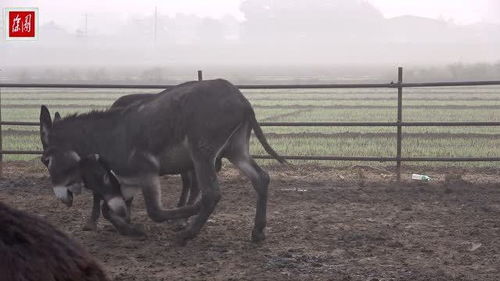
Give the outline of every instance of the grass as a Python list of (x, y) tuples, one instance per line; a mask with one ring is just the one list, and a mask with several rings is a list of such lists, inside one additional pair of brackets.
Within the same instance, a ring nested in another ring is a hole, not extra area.
[[(244, 93), (254, 106), (259, 121), (334, 121), (357, 122), (374, 121), (395, 122), (397, 114), (396, 90), (390, 89), (364, 89), (302, 90), (245, 90)], [(396, 144), (396, 127), (263, 127), (272, 146), (283, 155), (395, 156)], [(500, 121), (500, 87), (458, 87), (456, 88), (426, 88), (404, 89), (403, 121)], [(409, 127), (403, 129), (403, 156), (412, 157), (500, 157), (500, 127)], [(7, 121), (37, 121), (41, 104), (47, 104), (53, 113), (58, 110), (63, 116), (72, 113), (105, 108), (122, 95), (133, 93), (154, 93), (158, 90), (126, 90), (6, 89), (2, 89), (2, 120)], [(37, 127), (3, 126), (3, 145), (5, 150), (41, 150)], [(453, 163), (439, 163), (431, 162), (424, 165), (448, 166), (497, 167), (499, 163), (485, 162)], [(36, 157), (32, 155), (5, 155), (6, 160), (27, 160)], [(265, 153), (259, 144), (252, 140), (252, 153), (257, 154)], [(333, 165), (351, 165), (345, 162), (327, 162)]]

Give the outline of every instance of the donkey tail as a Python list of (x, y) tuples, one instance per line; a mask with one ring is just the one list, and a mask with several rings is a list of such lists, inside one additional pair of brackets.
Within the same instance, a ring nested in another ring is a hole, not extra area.
[(289, 163), (273, 149), (267, 141), (267, 140), (261, 128), (256, 119), (255, 114), (253, 110), (250, 110), (250, 124), (253, 130), (255, 135), (259, 141), (262, 145), (266, 152), (282, 164)]

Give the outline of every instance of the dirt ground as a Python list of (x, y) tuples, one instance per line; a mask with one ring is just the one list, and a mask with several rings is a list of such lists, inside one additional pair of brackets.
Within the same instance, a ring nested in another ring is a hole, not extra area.
[[(236, 171), (226, 167), (220, 176), (223, 197), (200, 236), (183, 247), (174, 244), (174, 226), (167, 223), (154, 223), (147, 217), (141, 195), (134, 202), (132, 221), (143, 224), (149, 235), (145, 239), (129, 238), (118, 235), (109, 223), (100, 218), (98, 232), (83, 232), (81, 227), (90, 213), (91, 197), (88, 193), (76, 197), (74, 207), (68, 208), (54, 198), (46, 173), (29, 162), (12, 162), (4, 165), (4, 177), (0, 182), (0, 200), (10, 205), (39, 215), (66, 232), (86, 247), (103, 265), (113, 280), (364, 280), (500, 280), (500, 169), (476, 170), (419, 169), (418, 172), (429, 174), (434, 180), (427, 184), (409, 181), (410, 173), (404, 173), (402, 183), (397, 183), (391, 171), (363, 166), (338, 169), (318, 166), (268, 167), (272, 178), (268, 208), (267, 240), (260, 244), (250, 243), (250, 236), (255, 208), (255, 194), (249, 182)], [(181, 186), (178, 175), (163, 179), (165, 206), (174, 207)]]

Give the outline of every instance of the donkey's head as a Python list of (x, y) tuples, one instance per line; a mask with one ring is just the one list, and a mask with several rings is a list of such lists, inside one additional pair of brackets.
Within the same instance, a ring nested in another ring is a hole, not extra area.
[(60, 141), (72, 132), (65, 130), (54, 130), (61, 118), (57, 112), (53, 123), (48, 108), (42, 105), (40, 116), (40, 136), (44, 151), (41, 160), (48, 169), (53, 186), (54, 193), (57, 197), (68, 206), (72, 206), (73, 196), (80, 193), (84, 185), (100, 195), (107, 201), (112, 199), (119, 195), (120, 197), (120, 186), (118, 180), (107, 164), (100, 158), (94, 154), (82, 157), (75, 151), (64, 141)]
[[(53, 186), (54, 193), (58, 198), (68, 206), (71, 206), (73, 201), (73, 194), (77, 194), (81, 192), (82, 186), (82, 180), (80, 174), (79, 163), (81, 159), (79, 155), (74, 151), (63, 146), (57, 146), (50, 142), (53, 123), (48, 108), (42, 105), (40, 116), (40, 135), (43, 148), (42, 162), (48, 169)], [(57, 113), (54, 122), (58, 122), (59, 117)]]
[(103, 198), (114, 213), (122, 216), (126, 216), (127, 212), (126, 206), (121, 193), (119, 180), (111, 169), (106, 161), (96, 154), (92, 154), (81, 157), (62, 140), (69, 132), (65, 130), (55, 130), (53, 125), (58, 123), (61, 119), (60, 115), (56, 113), (53, 122), (47, 107), (42, 106), (40, 116), (40, 136), (44, 151), (41, 160), (48, 169), (53, 186), (54, 193), (58, 198), (68, 206), (71, 206), (73, 201), (73, 195), (79, 194), (84, 186), (89, 189), (98, 194)]
[(125, 202), (121, 193), (119, 180), (115, 174), (110, 168), (107, 162), (97, 154), (90, 154), (80, 160), (79, 165), (81, 177), (85, 187), (100, 195), (104, 199), (111, 210), (116, 214), (122, 217), (127, 216), (127, 210)]

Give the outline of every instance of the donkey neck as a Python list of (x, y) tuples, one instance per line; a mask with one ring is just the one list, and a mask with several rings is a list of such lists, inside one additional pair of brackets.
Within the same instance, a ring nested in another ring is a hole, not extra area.
[(101, 153), (111, 152), (120, 148), (117, 144), (122, 143), (118, 139), (124, 130), (123, 122), (119, 122), (120, 112), (112, 110), (102, 112), (94, 111), (86, 114), (69, 116), (55, 123), (53, 127), (53, 133), (49, 136), (51, 145), (62, 146), (75, 150), (78, 154)]

